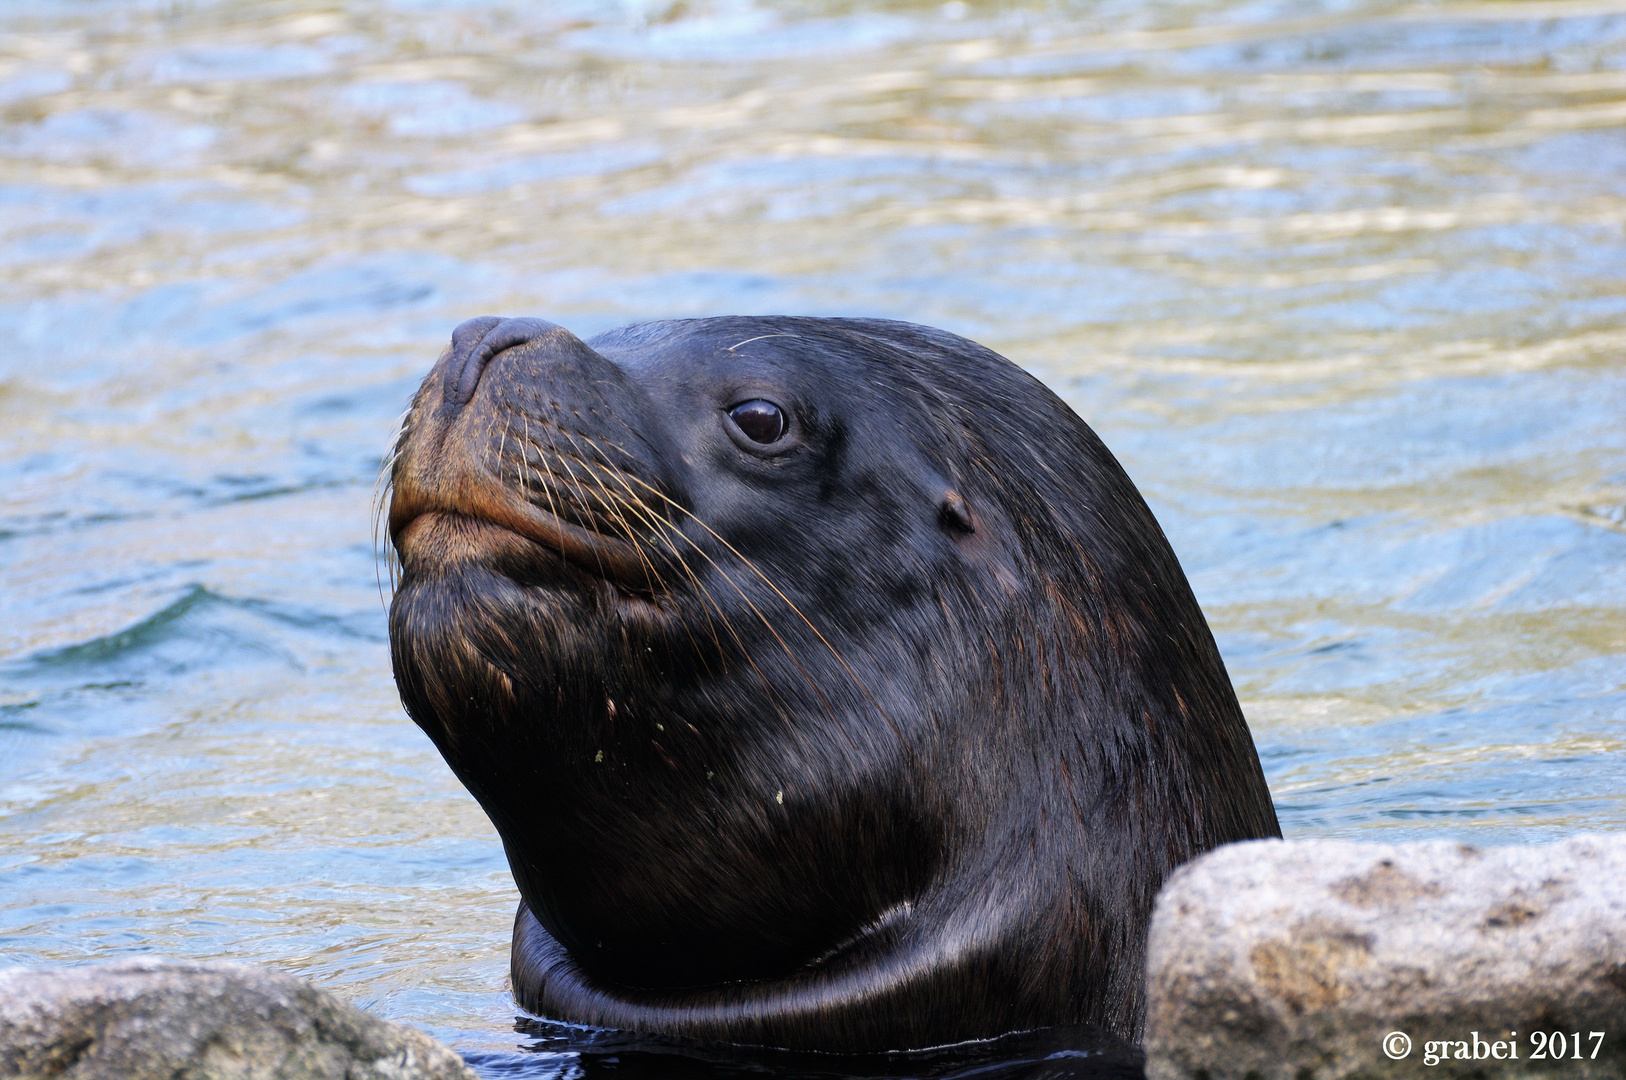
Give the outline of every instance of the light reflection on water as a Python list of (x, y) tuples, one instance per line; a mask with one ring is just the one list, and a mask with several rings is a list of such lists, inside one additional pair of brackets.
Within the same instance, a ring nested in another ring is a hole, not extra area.
[[(503, 980), (514, 895), (494, 833), (395, 704), (368, 504), (395, 417), (455, 322), (485, 312), (545, 315), (585, 335), (634, 319), (721, 313), (875, 314), (937, 324), (988, 343), (1045, 377), (1101, 432), (1155, 506), (1210, 617), (1251, 721), (1288, 835), (1522, 843), (1626, 823), (1626, 4), (1614, 2), (1075, 5), (607, 4), (86, 4), (40, 0), (0, 15), (0, 597), (0, 960), (57, 964), (133, 951), (275, 963), (477, 1051), (518, 1046)], [(528, 1059), (562, 1076), (582, 1068), (574, 1054)]]

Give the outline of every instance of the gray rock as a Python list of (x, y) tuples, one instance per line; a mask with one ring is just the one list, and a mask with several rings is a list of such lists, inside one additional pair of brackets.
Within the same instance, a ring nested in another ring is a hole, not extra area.
[[(1481, 849), (1448, 841), (1392, 845), (1328, 841), (1255, 841), (1223, 847), (1177, 871), (1159, 894), (1150, 930), (1147, 1034), (1148, 1080), (1326, 1080), (1361, 1077), (1545, 1076), (1579, 1079), (1626, 1076), (1626, 834), (1580, 837), (1552, 845)], [(1411, 1051), (1395, 1061), (1383, 1049), (1392, 1032), (1405, 1034)], [(1554, 1060), (1555, 1032), (1563, 1035), (1563, 1060)]]
[(154, 959), (138, 959), (72, 968), (13, 968), (0, 970), (0, 1078), (60, 1078), (64, 1080), (375, 1080), (476, 1080), (455, 1052), (421, 1032), (374, 1017), (292, 976), (241, 964), (168, 962)]

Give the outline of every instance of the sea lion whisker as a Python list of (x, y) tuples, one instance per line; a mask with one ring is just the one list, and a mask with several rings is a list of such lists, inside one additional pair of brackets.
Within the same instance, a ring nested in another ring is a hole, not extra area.
[(756, 341), (774, 338), (797, 338), (801, 336), (793, 333), (774, 333), (759, 335), (746, 339), (726, 348), (726, 352), (732, 352), (741, 346)]
[[(720, 604), (701, 581), (698, 574), (682, 559), (680, 551), (669, 534), (674, 532), (681, 536), (674, 523), (662, 516), (635, 492), (627, 481), (623, 471), (606, 465), (603, 469), (619, 482), (626, 492), (625, 498), (610, 489), (584, 459), (579, 457), (599, 483), (602, 494), (620, 504), (651, 526), (669, 548), (675, 563), (694, 585), (703, 592), (710, 606), (715, 609), (747, 659), (755, 667), (748, 650), (735, 632)], [(663, 591), (667, 591), (666, 584), (644, 553), (637, 539), (637, 532), (619, 513), (618, 518), (633, 540), (635, 549)], [(707, 627), (720, 660), (726, 666), (726, 657), (709, 610), (702, 606), (707, 622)], [(704, 657), (704, 652), (684, 621), (683, 625), (698, 655)], [(582, 438), (591, 446), (602, 450), (590, 437), (583, 434)], [(574, 444), (575, 436), (566, 432)], [(705, 663), (709, 674), (711, 665)]]
[[(749, 660), (749, 651), (735, 632), (720, 604), (706, 587), (696, 571), (682, 559), (676, 546), (665, 533), (676, 530), (673, 524), (656, 514), (642, 501), (633, 496), (630, 501), (613, 492), (606, 492), (613, 498), (627, 506), (631, 511), (655, 527), (670, 546), (674, 557), (673, 561), (693, 586), (703, 594), (709, 606), (715, 610), (743, 652)], [(726, 672), (726, 657), (710, 610), (702, 606), (702, 612), (706, 619), (707, 629)], [(694, 642), (698, 654), (704, 656), (698, 642)]]
[[(535, 473), (553, 515), (559, 518), (559, 508), (555, 501), (552, 480), (556, 478), (563, 480), (550, 468), (546, 468), (546, 456), (537, 449), (538, 463), (533, 466), (529, 459), (529, 451), (535, 448), (529, 437), (528, 430), (529, 419), (525, 418), (525, 439), (520, 443), (521, 447), (518, 463), (522, 487), (522, 496), (529, 502), (528, 488), (525, 484), (525, 470)], [(639, 540), (637, 532), (625, 518), (611, 507), (610, 509), (627, 533), (635, 553), (645, 568), (646, 572), (664, 592), (666, 588), (665, 582), (655, 567)], [(577, 458), (603, 494), (612, 494), (592, 469), (586, 459), (578, 454)], [(549, 424), (569, 437), (570, 433), (560, 424)], [(704, 656), (704, 651), (699, 648), (698, 642), (694, 642), (697, 655)], [(570, 479), (575, 481), (573, 471)], [(561, 558), (565, 554), (561, 548)], [(690, 569), (684, 566), (686, 573)], [(713, 630), (713, 639), (717, 640)], [(717, 641), (719, 649), (722, 645)]]
[[(590, 515), (592, 511), (592, 503), (587, 494), (586, 487), (575, 474), (575, 470), (570, 466), (570, 455), (562, 454), (554, 454), (555, 458), (566, 470), (570, 483), (575, 490), (584, 512)], [(592, 550), (600, 577), (607, 576), (607, 571), (603, 563), (603, 558), (595, 546)], [(582, 462), (585, 470), (586, 463)]]
[(392, 464), (395, 457), (399, 455), (413, 433), (412, 416), (414, 412), (414, 406), (410, 406), (395, 419), (395, 434), (390, 443), (390, 453), (389, 457)]
[(764, 572), (695, 514), (666, 496), (650, 485), (644, 484), (678, 510), (685, 514), (738, 558), (770, 588), (807, 626), (837, 661), (859, 689), (896, 735), (901, 735), (889, 714), (876, 699), (866, 684), (856, 673), (841, 654), (790, 598), (783, 593)]
[[(573, 433), (559, 426), (575, 448), (577, 460), (582, 464), (584, 472), (595, 484), (600, 504), (623, 530), (654, 589), (662, 593), (669, 591), (664, 579), (654, 565), (654, 561), (645, 549), (640, 533), (620, 510), (616, 504), (622, 501), (614, 498), (614, 493), (605, 482), (599, 471), (607, 471), (619, 477), (620, 470), (616, 470), (607, 465), (597, 466), (587, 460)], [(693, 642), (698, 653), (699, 649), (698, 642)]]
[(638, 530), (631, 523), (613, 498), (614, 494), (591, 468), (587, 468), (588, 474), (595, 483), (600, 504), (625, 533), (635, 554), (642, 565), (653, 590), (663, 593), (668, 591), (666, 582), (655, 567), (654, 561), (646, 551)]
[[(522, 501), (528, 505), (532, 503), (528, 482), (528, 473), (532, 471), (528, 458), (528, 427), (527, 425), (526, 440), (520, 443), (519, 451), (516, 456), (515, 471), (519, 482)], [(552, 506), (552, 495), (545, 476), (537, 471), (537, 478), (544, 495)], [(566, 557), (563, 538), (559, 537), (560, 553), (561, 560)]]
[[(522, 421), (525, 425), (525, 438), (521, 443), (516, 462), (516, 476), (520, 485), (522, 501), (529, 505), (531, 501), (527, 477), (526, 447), (529, 445), (528, 424), (522, 416)], [(505, 425), (504, 436), (504, 442), (509, 429), (513, 426), (511, 416)], [(498, 464), (502, 465), (502, 459), (499, 453)], [(561, 558), (564, 552), (561, 548)]]
[[(617, 521), (636, 545), (638, 531), (623, 517), (616, 513), (608, 498), (611, 493), (599, 471), (608, 472), (625, 484), (622, 471), (605, 464), (596, 464), (590, 461), (583, 452), (582, 446), (572, 431), (560, 426), (560, 430), (570, 441), (575, 451), (574, 455), (562, 455), (562, 457), (573, 456), (582, 466), (584, 471), (595, 483), (600, 496), (600, 502), (615, 515)], [(594, 445), (589, 439), (589, 445)]]
[[(659, 538), (666, 543), (672, 556), (679, 559), (682, 553), (671, 540), (668, 532), (677, 530), (674, 522), (662, 515), (635, 491), (629, 483), (625, 471), (605, 463), (596, 467), (610, 475), (623, 488), (627, 499), (640, 508), (644, 521), (655, 525)], [(589, 470), (594, 468), (581, 453), (581, 445), (577, 440), (575, 434), (567, 431), (566, 435), (576, 447), (578, 460)], [(583, 433), (581, 437), (586, 444), (603, 452), (604, 445)], [(606, 494), (611, 494), (595, 471), (595, 477)], [(624, 453), (625, 449), (617, 446)]]
[[(807, 671), (805, 667), (773, 624), (751, 599), (741, 586), (722, 567), (692, 538), (679, 531), (678, 534), (691, 544), (695, 549), (723, 578), (738, 594), (740, 598), (774, 638), (794, 666), (830, 716), (834, 718), (836, 714), (829, 702), (815, 680), (811, 676)], [(862, 691), (874, 704), (874, 700), (857, 676), (851, 672), (849, 667), (849, 673)], [(892, 726), (891, 721), (887, 714), (876, 705), (878, 710), (890, 726)], [(679, 505), (672, 500), (668, 499), (667, 501), (675, 506)], [(705, 527), (704, 523), (700, 521), (701, 527)], [(846, 737), (851, 740), (850, 732)], [(692, 512), (689, 517), (694, 518)], [(813, 630), (817, 635), (817, 629)], [(780, 597), (784, 598), (782, 592)], [(773, 587), (770, 581), (770, 588)], [(845, 731), (844, 726), (841, 730)]]
[(631, 539), (634, 547), (646, 569), (663, 591), (667, 588), (664, 580), (655, 569), (653, 562), (644, 549), (643, 539), (625, 513), (631, 513), (645, 524), (651, 526), (651, 532), (671, 549), (671, 554), (676, 555), (677, 551), (665, 532), (664, 523), (659, 521), (641, 501), (625, 498), (607, 486), (601, 476), (591, 473), (599, 487), (599, 494), (606, 506)]
[[(695, 571), (679, 557), (676, 561), (692, 582), (704, 595), (707, 601), (716, 611), (724, 627), (739, 649), (747, 664), (758, 677), (773, 702), (775, 713), (781, 721), (789, 725), (788, 703), (756, 662), (749, 648), (740, 636), (720, 604)], [(697, 549), (701, 555), (711, 561), (714, 568), (741, 596), (749, 606), (756, 610), (737, 583), (701, 549), (689, 538), (668, 521), (666, 525)], [(795, 664), (795, 657), (786, 644), (760, 612), (756, 612), (787, 653)], [(714, 642), (717, 646), (721, 655), (722, 644), (715, 631), (715, 626), (708, 611), (707, 619)], [(817, 695), (818, 688), (804, 670), (803, 677)], [(606, 492), (613, 497), (614, 492)], [(826, 710), (829, 704), (825, 702)], [(824, 698), (820, 695), (821, 703)]]
[[(742, 638), (719, 601), (691, 567), (679, 560), (692, 583), (701, 593), (710, 607), (714, 609), (724, 629), (734, 642), (746, 664), (752, 670), (768, 695), (775, 715), (789, 731), (792, 725), (789, 703), (773, 682), (759, 666), (749, 646)], [(721, 640), (717, 635), (711, 613), (707, 610), (706, 615), (708, 630), (718, 650), (718, 655), (726, 674), (727, 664)]]
[[(538, 477), (544, 494), (548, 501), (550, 512), (557, 518), (563, 521), (554, 498), (554, 487), (548, 475), (538, 469)], [(533, 446), (529, 433), (529, 418), (521, 415), (523, 429), (519, 464), (521, 468), (529, 468), (528, 453)], [(567, 558), (563, 535), (559, 539), (559, 555), (562, 561)], [(527, 491), (525, 495), (526, 501), (530, 502)], [(560, 502), (564, 498), (560, 493)], [(538, 451), (539, 458), (542, 452)]]
[[(394, 544), (385, 542), (383, 524), (385, 513), (393, 488), (393, 469), (401, 453), (398, 436), (396, 443), (390, 452), (382, 459), (378, 475), (374, 484), (370, 507), (371, 527), (371, 541), (375, 564), (375, 580), (382, 605), (387, 608), (388, 602), (384, 594), (383, 574), (378, 566), (382, 562), (390, 582), (390, 593), (394, 592), (399, 582), (399, 557)], [(404, 427), (406, 413), (397, 423), (398, 429)]]
[[(674, 526), (674, 532), (692, 546), (735, 591), (774, 638), (830, 715), (834, 716), (833, 710), (822, 692), (790, 647), (772, 623), (750, 598), (739, 584), (696, 542)], [(744, 651), (743, 643), (725, 616), (725, 625)], [(662, 493), (663, 500), (674, 506), (681, 506)], [(631, 477), (642, 486), (657, 490), (636, 477)], [(755, 664), (750, 658), (747, 650), (747, 659), (755, 669)], [(719, 615), (723, 614), (719, 605)], [(680, 565), (684, 561), (679, 559)]]
[(673, 562), (688, 581), (703, 597), (705, 603), (700, 610), (706, 621), (706, 631), (715, 647), (717, 656), (725, 674), (728, 670), (726, 653), (717, 632), (716, 621), (713, 617), (713, 610), (748, 661), (755, 666), (750, 657), (749, 649), (739, 637), (721, 604), (703, 581), (697, 571), (684, 560), (676, 546), (666, 534), (670, 532), (676, 532), (675, 526), (649, 511), (639, 502), (633, 511), (660, 531), (674, 554)]
[[(699, 575), (682, 556), (682, 552), (673, 539), (674, 535), (692, 544), (692, 540), (683, 534), (676, 524), (649, 504), (629, 483), (624, 470), (607, 468), (625, 491), (625, 501), (635, 507), (634, 512), (653, 527), (667, 545), (674, 561), (692, 584), (703, 593), (710, 608), (714, 609), (730, 634), (750, 662), (749, 651), (740, 639), (721, 604), (704, 584)], [(702, 606), (707, 622), (707, 628), (726, 671), (726, 657), (710, 611)], [(588, 445), (603, 451), (604, 447), (599, 441), (583, 433), (582, 438)], [(631, 457), (630, 453), (613, 440), (604, 440)]]

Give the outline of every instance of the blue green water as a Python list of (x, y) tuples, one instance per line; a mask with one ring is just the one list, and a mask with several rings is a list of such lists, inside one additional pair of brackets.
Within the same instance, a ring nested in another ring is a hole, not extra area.
[(370, 502), (395, 419), (455, 322), (480, 313), (540, 315), (586, 335), (631, 320), (728, 312), (880, 315), (936, 324), (988, 343), (1047, 379), (1105, 437), (1160, 515), (1211, 622), (1251, 723), (1287, 836), (1525, 843), (1626, 826), (1626, 1), (928, 4), (753, 3), (108, 3), (18, 0), (0, 10), (0, 963), (65, 964), (134, 952), (275, 964), (530, 1076), (581, 1076), (583, 1055), (516, 1031), (504, 977), (514, 893), (494, 832), (395, 703)]

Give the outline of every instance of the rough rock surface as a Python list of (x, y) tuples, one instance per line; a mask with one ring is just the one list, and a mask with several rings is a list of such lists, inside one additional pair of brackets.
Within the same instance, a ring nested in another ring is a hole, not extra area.
[[(1449, 841), (1390, 845), (1329, 841), (1254, 841), (1221, 848), (1177, 871), (1158, 898), (1149, 936), (1148, 1080), (1327, 1080), (1361, 1077), (1626, 1077), (1626, 834), (1580, 837), (1552, 845), (1481, 849)], [(1394, 1031), (1409, 1038), (1410, 1052), (1394, 1060), (1383, 1048), (1405, 1049)], [(1554, 1060), (1555, 1032), (1563, 1033), (1564, 1059)]]
[(371, 1016), (290, 975), (233, 963), (189, 963), (139, 959), (70, 968), (13, 968), (0, 970), (0, 1078), (61, 1078), (65, 1080), (308, 1080), (476, 1080), (455, 1052), (421, 1032)]

